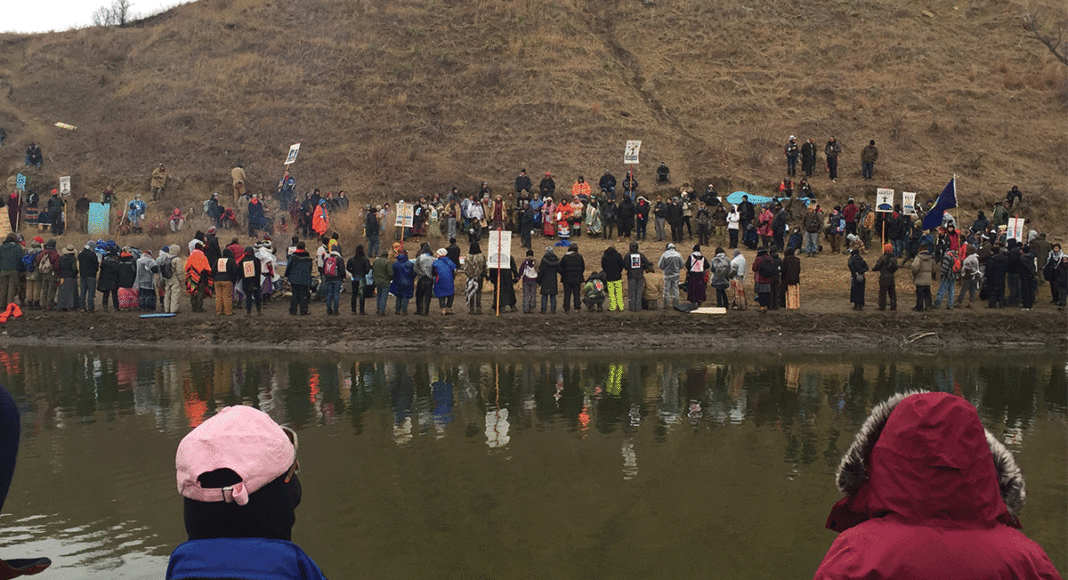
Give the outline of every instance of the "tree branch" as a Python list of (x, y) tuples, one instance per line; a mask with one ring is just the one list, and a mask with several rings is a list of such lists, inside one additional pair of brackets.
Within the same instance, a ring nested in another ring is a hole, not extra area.
[(1022, 26), (1027, 33), (1027, 37), (1036, 40), (1046, 46), (1053, 55), (1064, 64), (1068, 67), (1068, 54), (1063, 47), (1063, 43), (1066, 31), (1064, 24), (1059, 24), (1055, 33), (1051, 31), (1047, 31), (1046, 27), (1042, 26), (1038, 12), (1032, 12), (1024, 15), (1022, 22)]

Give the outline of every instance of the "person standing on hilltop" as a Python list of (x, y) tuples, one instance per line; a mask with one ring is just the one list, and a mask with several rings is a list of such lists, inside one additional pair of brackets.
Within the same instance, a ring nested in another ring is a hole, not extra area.
[(167, 181), (168, 175), (163, 163), (159, 163), (157, 167), (153, 170), (150, 183), (150, 189), (153, 201), (158, 201), (162, 198)]
[(842, 149), (839, 143), (833, 135), (832, 135), (825, 146), (825, 154), (827, 161), (827, 165), (830, 179), (836, 182), (837, 177), (838, 157), (841, 153)]
[(234, 204), (236, 206), (241, 196), (245, 194), (246, 190), (245, 184), (248, 179), (242, 164), (238, 164), (231, 170), (232, 186), (233, 188)]
[(607, 168), (599, 181), (599, 187), (601, 190), (602, 194), (606, 195), (610, 200), (615, 201), (615, 191), (617, 183), (616, 179)]
[(627, 175), (623, 182), (624, 191), (626, 196), (633, 200), (635, 199), (635, 193), (639, 184), (633, 174), (633, 170), (628, 170)]
[(863, 149), (861, 154), (862, 168), (862, 175), (864, 179), (873, 179), (874, 165), (878, 158), (878, 149), (876, 148), (874, 140), (870, 140), (869, 144)]
[(815, 168), (817, 153), (816, 147), (812, 138), (810, 138), (801, 146), (800, 153), (801, 154), (802, 170), (806, 177), (812, 177)]

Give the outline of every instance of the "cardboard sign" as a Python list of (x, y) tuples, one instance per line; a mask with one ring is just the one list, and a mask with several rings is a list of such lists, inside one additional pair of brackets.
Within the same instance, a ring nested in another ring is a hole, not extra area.
[(71, 176), (60, 176), (60, 182), (59, 191), (61, 195), (65, 196), (69, 196), (71, 192)]
[(1006, 239), (1015, 239), (1021, 242), (1024, 240), (1024, 218), (1009, 218), (1008, 222)]
[(489, 246), (487, 256), (487, 268), (509, 268), (511, 255), (511, 231), (491, 231), (489, 234)]
[(639, 155), (641, 144), (641, 140), (628, 140), (625, 145), (624, 158), (624, 164), (639, 164)]
[(299, 151), (301, 143), (296, 143), (291, 146), (289, 150), (288, 155), (284, 163), (286, 166), (290, 165), (296, 161)]
[(875, 211), (877, 212), (888, 213), (893, 211), (893, 207), (894, 189), (878, 188), (877, 193), (876, 206)]
[(902, 192), (902, 213), (909, 215), (916, 216), (917, 214), (915, 206), (915, 199), (917, 194), (914, 192)]
[(395, 227), (405, 227), (409, 228), (413, 226), (414, 214), (414, 204), (409, 204), (402, 202), (398, 202), (395, 209)]

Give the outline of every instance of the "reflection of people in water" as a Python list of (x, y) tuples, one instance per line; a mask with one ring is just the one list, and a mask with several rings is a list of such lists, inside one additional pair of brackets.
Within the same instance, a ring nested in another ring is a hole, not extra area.
[(967, 579), (980, 578), (1061, 578), (1042, 548), (1019, 531), (1019, 513), (1024, 503), (1024, 480), (1012, 454), (982, 426), (977, 410), (966, 399), (947, 393), (909, 393), (897, 394), (875, 407), (840, 464), (836, 476), (837, 487), (847, 495), (832, 508), (826, 527), (839, 533), (814, 576), (817, 580), (851, 578)]
[(394, 440), (398, 445), (410, 442), (412, 435), (411, 409), (414, 396), (414, 386), (406, 364), (396, 364), (395, 368), (394, 379), (390, 384), (390, 392), (394, 417)]
[(454, 385), (450, 382), (443, 380), (444, 377), (437, 376), (438, 372), (435, 365), (430, 365), (430, 376), (435, 381), (431, 383), (432, 414), (435, 427), (439, 437), (444, 436), (445, 427), (453, 421), (453, 407), (454, 403), (453, 392)]

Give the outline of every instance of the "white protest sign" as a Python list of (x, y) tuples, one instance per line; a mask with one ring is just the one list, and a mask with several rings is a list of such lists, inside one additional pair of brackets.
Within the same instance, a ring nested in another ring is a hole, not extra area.
[(294, 143), (290, 148), (286, 159), (283, 165), (290, 165), (296, 161), (299, 151), (301, 143)]
[(71, 191), (71, 176), (61, 176), (60, 179), (60, 185), (59, 190), (61, 195), (66, 196), (70, 195)]
[(1006, 239), (1015, 239), (1021, 242), (1024, 240), (1024, 218), (1009, 218), (1008, 223)]
[(510, 268), (511, 246), (511, 231), (491, 231), (489, 234), (489, 247), (487, 255), (487, 268)]
[(414, 218), (414, 204), (407, 204), (402, 201), (397, 203), (395, 210), (395, 221), (394, 225), (397, 227), (412, 227)]
[(877, 191), (876, 207), (875, 211), (885, 213), (893, 211), (893, 207), (894, 189), (878, 188)]
[(628, 140), (625, 145), (624, 158), (624, 164), (639, 164), (639, 153), (642, 141), (638, 140)]
[(915, 204), (916, 192), (902, 192), (902, 210), (904, 214), (915, 216), (917, 215)]

